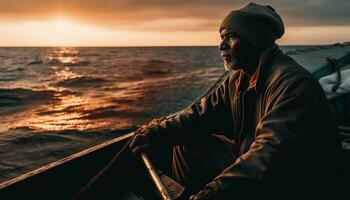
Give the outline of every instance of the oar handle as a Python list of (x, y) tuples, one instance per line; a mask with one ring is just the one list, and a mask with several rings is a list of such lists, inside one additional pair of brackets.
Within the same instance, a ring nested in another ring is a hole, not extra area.
[(141, 158), (146, 166), (149, 173), (152, 179), (156, 186), (156, 187), (160, 194), (163, 200), (172, 200), (172, 199), (166, 188), (160, 178), (158, 174), (151, 163), (149, 158), (145, 153), (141, 153)]

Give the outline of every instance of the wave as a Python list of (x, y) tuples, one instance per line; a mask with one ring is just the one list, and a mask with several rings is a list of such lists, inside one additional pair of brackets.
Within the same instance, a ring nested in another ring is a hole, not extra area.
[(143, 74), (148, 75), (163, 75), (168, 74), (173, 70), (169, 69), (144, 69), (142, 70)]
[(83, 119), (87, 119), (91, 120), (102, 119), (106, 118), (119, 117), (123, 114), (126, 114), (123, 112), (112, 110), (101, 110), (99, 111), (93, 111), (95, 112), (90, 111), (90, 112), (86, 114), (88, 115), (80, 118)]
[(112, 50), (108, 52), (113, 54), (117, 53), (120, 53), (120, 51), (116, 50)]
[(96, 53), (81, 53), (81, 56), (86, 56), (97, 57), (101, 55), (97, 53)]
[(63, 65), (68, 66), (86, 66), (90, 64), (90, 62), (88, 61), (79, 61), (77, 62), (69, 62), (63, 63)]
[(79, 55), (79, 52), (66, 52), (59, 54), (63, 57), (74, 57)]
[(54, 84), (54, 86), (69, 87), (97, 87), (101, 86), (105, 83), (109, 81), (103, 78), (100, 78), (88, 76), (83, 76), (81, 77), (77, 77), (60, 81)]
[(26, 69), (22, 67), (19, 67), (14, 70), (19, 71), (24, 71)]
[(12, 76), (8, 77), (4, 76), (0, 76), (1, 83), (2, 82), (9, 82), (19, 80), (17, 78)]
[(0, 88), (0, 108), (1, 106), (0, 115), (11, 113), (12, 113), (25, 110), (27, 107), (32, 105), (39, 104), (39, 105), (49, 101), (53, 101), (57, 100), (58, 93), (61, 95), (70, 95), (74, 92), (68, 90), (64, 90), (59, 92), (51, 90), (34, 90), (22, 88), (4, 89)]
[(43, 64), (44, 63), (43, 60), (33, 60), (35, 61), (31, 61), (26, 64), (28, 65), (34, 65)]
[(15, 113), (17, 112), (26, 110), (29, 106), (42, 103), (43, 102), (51, 100), (54, 98), (54, 91), (37, 91), (26, 89), (18, 88), (14, 88), (16, 89), (0, 89), (0, 105), (1, 109), (0, 111), (0, 115), (5, 115), (11, 113)]
[(48, 100), (52, 98), (55, 92), (54, 91), (46, 90), (37, 91), (28, 89), (20, 88), (15, 88), (13, 89), (0, 89), (0, 106), (4, 106), (19, 105), (24, 103), (27, 101), (34, 101), (34, 100), (38, 101), (43, 100)]
[(142, 61), (140, 65), (142, 69), (142, 73), (145, 75), (155, 76), (156, 75), (163, 75), (168, 74), (173, 71), (173, 68), (175, 64), (173, 62), (162, 60), (158, 60), (150, 59), (152, 60)]
[(151, 67), (166, 67), (173, 66), (174, 64), (173, 62), (162, 60), (151, 59), (149, 60), (143, 61), (142, 65), (144, 66)]
[(90, 62), (88, 61), (83, 60), (81, 61), (64, 62), (61, 62), (60, 60), (53, 58), (55, 59), (50, 59), (50, 60), (47, 64), (51, 65), (55, 65), (70, 66), (86, 66), (90, 64)]
[(54, 58), (55, 59), (49, 59), (51, 60), (47, 63), (53, 65), (58, 65), (62, 64), (59, 60)]

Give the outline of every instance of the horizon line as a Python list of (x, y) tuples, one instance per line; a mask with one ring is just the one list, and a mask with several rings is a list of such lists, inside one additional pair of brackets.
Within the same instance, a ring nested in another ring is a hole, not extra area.
[[(104, 45), (98, 46), (93, 46), (83, 45), (79, 46), (71, 45), (73, 46), (68, 45), (64, 45), (40, 46), (1, 46), (0, 44), (0, 48), (135, 48), (140, 47), (144, 48), (147, 47), (151, 48), (164, 47), (174, 47), (172, 48), (180, 47), (178, 48), (185, 47), (218, 47), (218, 45), (148, 45), (150, 46), (144, 45), (140, 45), (120, 46), (102, 46)], [(339, 43), (323, 43), (319, 44), (278, 44), (278, 46), (322, 46), (338, 44)]]

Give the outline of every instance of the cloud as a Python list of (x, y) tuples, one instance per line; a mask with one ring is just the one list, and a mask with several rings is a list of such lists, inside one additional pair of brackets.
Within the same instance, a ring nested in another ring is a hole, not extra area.
[[(241, 7), (247, 1), (219, 0), (191, 0), (193, 1), (179, 0), (174, 1), (168, 0), (65, 0), (4, 0), (0, 0), (0, 21), (46, 20), (60, 16), (65, 16), (77, 21), (104, 27), (111, 29), (128, 30), (157, 31), (209, 31), (216, 30), (218, 25), (224, 16), (231, 10)], [(260, 3), (272, 5), (282, 17), (286, 25), (291, 27), (300, 26), (350, 26), (350, 15), (348, 10), (350, 7), (350, 1), (346, 0), (311, 0), (307, 1), (301, 0), (290, 0), (286, 1), (274, 0), (264, 0), (258, 2)]]

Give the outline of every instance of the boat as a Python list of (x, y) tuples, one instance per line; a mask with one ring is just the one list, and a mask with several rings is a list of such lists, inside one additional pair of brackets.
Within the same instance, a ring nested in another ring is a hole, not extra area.
[[(0, 184), (0, 199), (20, 199), (24, 198), (31, 199), (128, 199), (159, 199), (160, 197), (147, 173), (146, 167), (138, 165), (141, 163), (131, 154), (129, 149), (125, 148), (133, 134), (131, 132), (67, 157)], [(348, 180), (350, 177), (350, 159), (346, 159), (350, 156), (350, 119), (343, 116), (344, 106), (349, 106), (349, 94), (344, 95), (336, 95), (329, 98), (335, 113), (337, 113), (340, 133), (342, 138), (343, 151), (341, 156), (343, 161), (342, 165), (344, 178)], [(321, 66), (314, 74), (317, 79), (333, 72), (326, 66)], [(350, 54), (348, 54), (340, 59), (334, 60), (340, 68), (350, 63)], [(116, 158), (116, 152), (123, 152)], [(142, 182), (143, 188), (137, 187)]]
[[(141, 159), (136, 158), (128, 147), (134, 132), (131, 132), (92, 147), (32, 171), (0, 184), (0, 199), (20, 199), (24, 198), (35, 199), (108, 199), (130, 200), (149, 199), (153, 200), (162, 198), (162, 192), (158, 190), (153, 180), (146, 175), (150, 173), (148, 167), (154, 168), (149, 157), (145, 158), (147, 163), (146, 166), (142, 165)], [(162, 184), (166, 183), (168, 187), (163, 186), (166, 191), (171, 198), (176, 197), (182, 194), (183, 190), (182, 185), (177, 185), (171, 190), (177, 183), (163, 173), (161, 174), (155, 171), (157, 178), (161, 178)]]
[[(129, 133), (122, 136), (115, 138), (49, 164), (0, 184), (0, 195), (1, 199), (20, 199), (24, 198), (33, 199), (124, 199), (140, 199), (140, 195), (145, 199), (157, 199), (160, 197), (155, 190), (153, 183), (147, 177), (146, 168), (139, 166), (139, 161), (134, 157), (129, 149), (124, 150), (117, 159), (113, 160), (117, 152), (123, 149), (123, 147), (128, 146), (128, 142), (134, 133)], [(91, 186), (87, 185), (104, 169), (106, 169)], [(141, 181), (144, 188), (137, 188), (136, 183), (140, 184)], [(132, 171), (138, 173), (127, 173)], [(134, 167), (139, 169), (132, 169)]]

